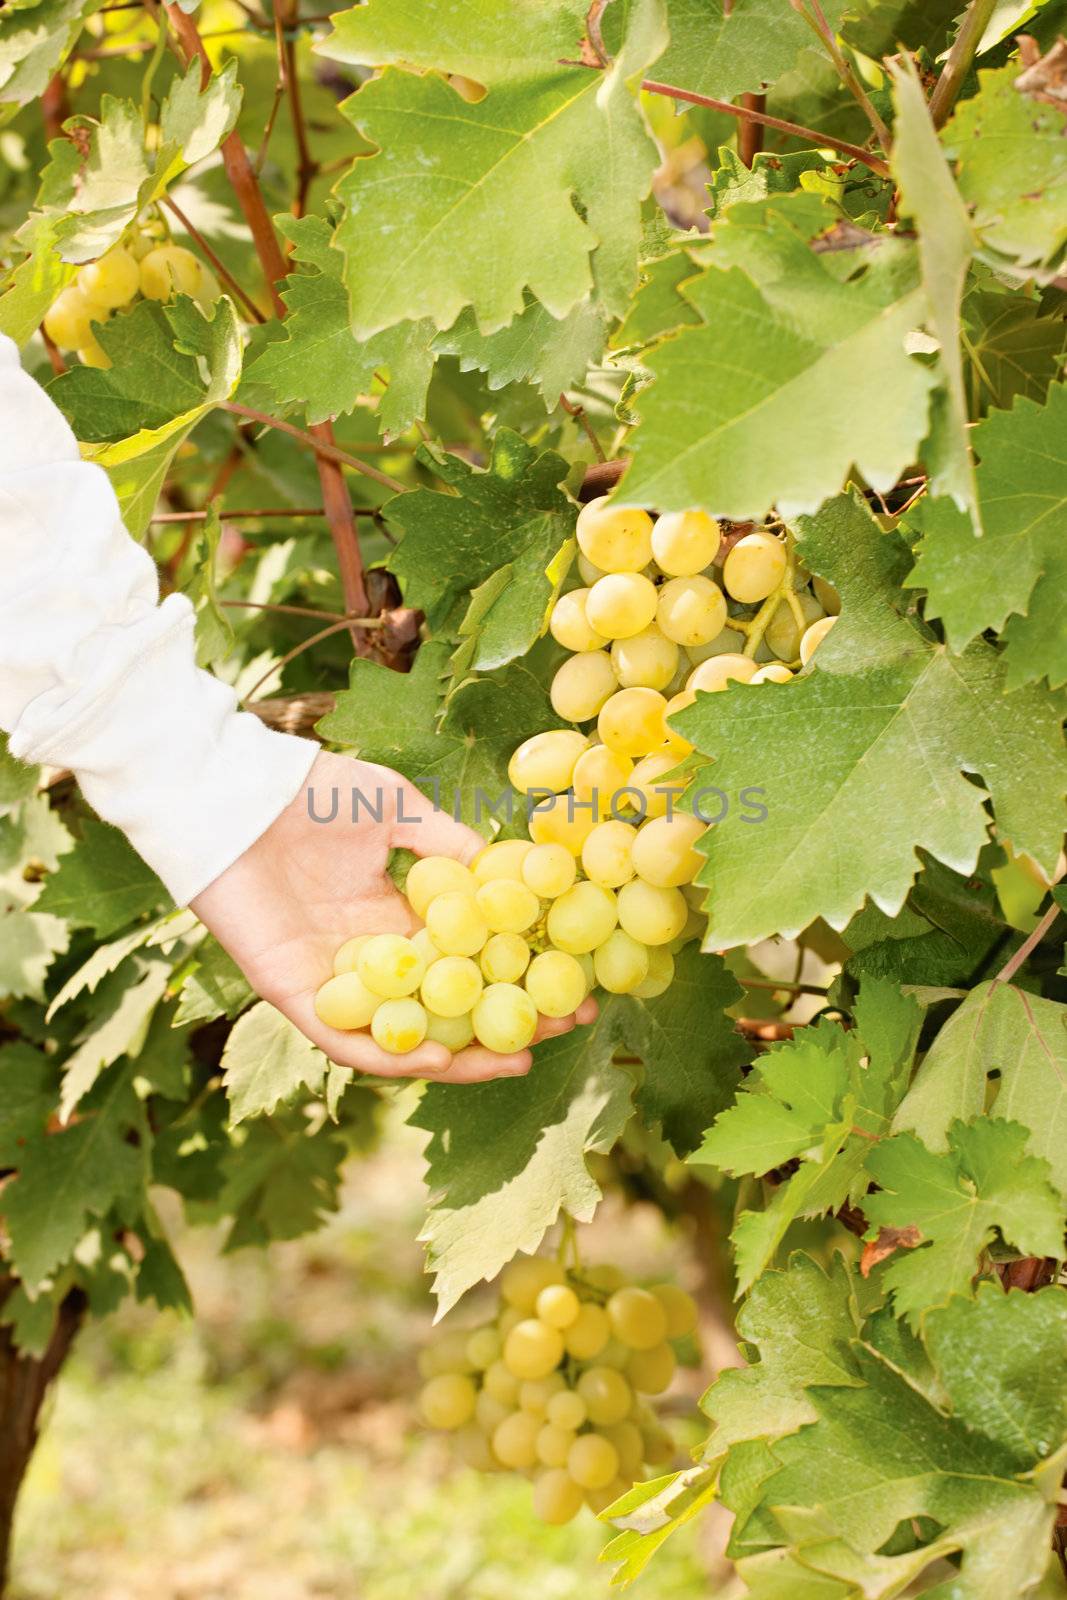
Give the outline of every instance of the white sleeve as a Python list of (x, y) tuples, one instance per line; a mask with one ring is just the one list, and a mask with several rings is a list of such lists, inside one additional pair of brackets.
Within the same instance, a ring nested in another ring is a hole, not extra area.
[(310, 741), (270, 731), (255, 715), (237, 711), (234, 691), (195, 665), (193, 608), (185, 597), (173, 594), (160, 604), (157, 571), (147, 552), (127, 534), (105, 471), (81, 461), (72, 431), (44, 391), (21, 369), (15, 344), (0, 335), (0, 727), (8, 732), (11, 753), (24, 761), (70, 767), (98, 815), (122, 829), (180, 905), (188, 902), (249, 848), (300, 790), (319, 747)]

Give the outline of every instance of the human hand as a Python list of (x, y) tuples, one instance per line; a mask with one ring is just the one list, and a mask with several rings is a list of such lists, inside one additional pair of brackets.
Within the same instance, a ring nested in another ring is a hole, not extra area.
[[(360, 933), (412, 932), (419, 924), (406, 899), (395, 888), (386, 870), (390, 849), (405, 848), (421, 856), (441, 854), (469, 862), (486, 843), (476, 832), (436, 809), (408, 781), (387, 767), (321, 752), (298, 795), (269, 828), (238, 860), (195, 898), (190, 907), (232, 956), (257, 992), (278, 1009), (337, 1064), (390, 1078), (428, 1077), (452, 1083), (469, 1083), (528, 1072), (533, 1060), (529, 1050), (503, 1056), (473, 1045), (453, 1056), (445, 1047), (429, 1040), (402, 1057), (385, 1052), (368, 1034), (342, 1032), (321, 1023), (314, 1010), (315, 991), (331, 973), (334, 953), (342, 943)], [(596, 1003), (588, 998), (573, 1016), (557, 1019), (541, 1018), (536, 1039), (563, 1033), (596, 1017)], [(377, 822), (363, 803), (353, 823), (350, 797), (354, 788), (375, 804), (382, 797), (382, 821)], [(317, 823), (309, 814), (307, 788), (313, 789), (315, 815), (325, 817), (332, 811), (332, 790), (339, 795), (336, 819)]]

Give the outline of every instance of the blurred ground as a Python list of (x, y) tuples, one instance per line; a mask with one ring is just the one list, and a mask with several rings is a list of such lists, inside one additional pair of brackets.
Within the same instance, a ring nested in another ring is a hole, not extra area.
[[(416, 1238), (423, 1208), (419, 1136), (399, 1127), (389, 1137), (387, 1152), (353, 1165), (342, 1213), (311, 1241), (223, 1258), (210, 1232), (178, 1232), (178, 1247), (198, 1304), (196, 1323), (134, 1307), (86, 1331), (54, 1398), (22, 1500), (15, 1541), (12, 1600), (580, 1600), (600, 1600), (609, 1593), (610, 1570), (596, 1560), (608, 1533), (587, 1513), (565, 1529), (542, 1529), (529, 1512), (529, 1485), (512, 1475), (482, 1477), (452, 1463), (447, 1442), (421, 1434), (413, 1417), (417, 1352), (429, 1333), (432, 1308)], [(637, 1600), (686, 1600), (730, 1591), (717, 1520), (705, 1518), (670, 1541), (631, 1593)], [(588, 1237), (589, 1260), (617, 1258), (636, 1275), (687, 1271), (657, 1212), (606, 1205)], [(690, 1371), (674, 1399), (680, 1466), (703, 1433), (691, 1402), (707, 1376)], [(475, 1320), (462, 1306), (455, 1321)]]

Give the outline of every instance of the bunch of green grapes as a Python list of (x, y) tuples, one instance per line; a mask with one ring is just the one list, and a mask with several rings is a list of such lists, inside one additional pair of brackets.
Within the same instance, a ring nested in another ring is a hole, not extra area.
[(148, 231), (137, 231), (97, 260), (80, 267), (73, 283), (61, 290), (43, 319), (43, 330), (60, 350), (74, 351), (84, 365), (105, 368), (112, 364), (93, 331), (93, 325), (105, 322), (113, 313), (130, 305), (137, 296), (166, 302), (179, 293), (201, 299), (218, 291), (213, 277), (187, 248), (161, 241)]
[(697, 1310), (691, 1297), (672, 1283), (656, 1284), (649, 1290), (632, 1283), (613, 1265), (566, 1272), (559, 1263), (542, 1257), (517, 1257), (500, 1278), (501, 1307), (496, 1319), (472, 1330), (446, 1332), (425, 1352), (420, 1364), (426, 1382), (420, 1393), (420, 1412), (428, 1427), (454, 1432), (461, 1459), (478, 1470), (515, 1470), (532, 1479), (534, 1512), (547, 1524), (568, 1523), (585, 1504), (600, 1512), (643, 1476), (643, 1465), (661, 1465), (672, 1453), (671, 1444), (648, 1400), (668, 1389), (677, 1364), (672, 1342), (694, 1333)]

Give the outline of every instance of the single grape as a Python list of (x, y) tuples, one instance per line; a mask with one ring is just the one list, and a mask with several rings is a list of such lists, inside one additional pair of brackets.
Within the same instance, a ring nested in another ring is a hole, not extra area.
[(667, 1317), (662, 1303), (649, 1291), (634, 1285), (628, 1285), (615, 1291), (607, 1303), (607, 1311), (613, 1332), (625, 1345), (635, 1350), (646, 1350), (663, 1342), (667, 1333)]
[(356, 972), (346, 971), (328, 979), (317, 991), (315, 999), (315, 1011), (318, 1018), (328, 1026), (348, 1031), (368, 1026), (381, 998), (370, 991)]
[(670, 577), (686, 577), (698, 574), (711, 564), (717, 554), (721, 539), (721, 528), (714, 518), (701, 511), (667, 513), (660, 516), (652, 530), (651, 540), (653, 556), (662, 571)]
[(764, 633), (764, 639), (775, 656), (784, 661), (796, 660), (799, 652), (800, 637), (805, 628), (826, 613), (812, 594), (804, 592), (796, 595), (795, 600), (804, 619), (803, 627), (798, 625), (792, 606), (785, 598), (779, 603)]
[(97, 261), (82, 267), (77, 276), (77, 283), (87, 300), (107, 310), (112, 310), (127, 305), (138, 292), (140, 280), (139, 264), (132, 254), (121, 246), (115, 246)]
[(585, 1403), (575, 1391), (568, 1387), (551, 1397), (546, 1408), (548, 1422), (563, 1431), (576, 1431), (587, 1419)]
[(687, 680), (686, 688), (691, 691), (718, 692), (725, 690), (729, 682), (749, 682), (758, 670), (756, 662), (745, 655), (725, 653), (708, 660), (694, 668)]
[(560, 794), (539, 802), (531, 808), (528, 824), (532, 840), (538, 844), (560, 844), (574, 856), (579, 856), (586, 837), (598, 820), (594, 810), (573, 794)]
[(632, 1352), (615, 1337), (611, 1337), (597, 1357), (597, 1365), (621, 1372), (625, 1370)]
[(540, 1379), (525, 1379), (520, 1383), (519, 1400), (521, 1408), (536, 1415), (543, 1421), (549, 1401), (555, 1394), (563, 1391), (567, 1387), (565, 1375), (557, 1370), (553, 1370)]
[(841, 601), (839, 593), (833, 585), (818, 575), (812, 578), (812, 587), (814, 595), (826, 614), (834, 616), (839, 615), (841, 608)]
[(533, 1313), (537, 1298), (542, 1289), (553, 1284), (562, 1284), (565, 1280), (565, 1273), (559, 1263), (546, 1257), (517, 1255), (502, 1271), (499, 1283), (500, 1294), (505, 1303), (519, 1311), (525, 1316)]
[(746, 642), (746, 634), (727, 625), (710, 641), (705, 645), (686, 647), (685, 654), (692, 666), (697, 665), (713, 656), (729, 653), (742, 653)]
[(427, 1013), (420, 1003), (410, 998), (384, 999), (375, 1011), (370, 1024), (372, 1036), (382, 1049), (394, 1054), (405, 1054), (415, 1049), (425, 1039), (428, 1025)]
[(460, 1328), (449, 1328), (440, 1332), (431, 1347), (423, 1353), (429, 1360), (420, 1362), (420, 1370), (427, 1376), (448, 1372), (470, 1373), (475, 1370), (467, 1354), (468, 1331)]
[(672, 1339), (683, 1338), (694, 1331), (697, 1325), (697, 1307), (694, 1298), (672, 1282), (653, 1285), (650, 1292), (658, 1299), (663, 1307), (667, 1322), (667, 1338)]
[(639, 986), (633, 990), (634, 997), (645, 1000), (656, 998), (667, 990), (673, 981), (675, 970), (674, 958), (670, 951), (661, 946), (651, 946), (648, 951), (649, 965), (647, 976)]
[(499, 878), (490, 881), (478, 887), (474, 900), (492, 933), (523, 933), (537, 921), (540, 915), (540, 903), (537, 896), (525, 884), (515, 879)]
[(548, 1325), (562, 1330), (571, 1326), (579, 1314), (580, 1302), (576, 1293), (568, 1284), (546, 1286), (539, 1295), (535, 1307), (537, 1317)]
[(61, 350), (72, 350), (89, 346), (94, 338), (91, 327), (91, 321), (105, 321), (105, 313), (88, 301), (77, 286), (71, 285), (61, 291), (43, 318), (44, 331)]
[(586, 1489), (584, 1496), (585, 1504), (598, 1516), (607, 1510), (625, 1494), (629, 1492), (632, 1485), (620, 1476), (604, 1487), (597, 1489)]
[(333, 964), (333, 971), (335, 975), (347, 972), (357, 971), (357, 959), (359, 950), (374, 935), (368, 934), (361, 934), (350, 939), (340, 946), (334, 957)]
[(657, 613), (657, 589), (648, 578), (637, 572), (610, 573), (597, 582), (589, 592), (585, 612), (591, 625), (604, 639), (625, 640), (646, 630)]
[(635, 1390), (643, 1394), (656, 1395), (663, 1393), (669, 1386), (673, 1378), (677, 1364), (674, 1352), (668, 1343), (662, 1342), (649, 1348), (636, 1350), (632, 1353), (626, 1369), (630, 1382)]
[(499, 841), (486, 846), (475, 858), (471, 865), (471, 870), (477, 883), (483, 883), (499, 877), (516, 878), (520, 876), (523, 860), (532, 847), (529, 841), (516, 839)]
[[(484, 1391), (488, 1394), (499, 1404), (510, 1409), (518, 1408), (520, 1381), (505, 1364), (502, 1355), (498, 1355), (484, 1371), (483, 1382)], [(502, 1351), (502, 1339), (498, 1336), (498, 1346)]]
[(639, 877), (659, 888), (675, 887), (692, 882), (704, 859), (694, 848), (695, 842), (705, 834), (706, 826), (697, 818), (684, 812), (675, 812), (672, 816), (648, 820), (638, 829), (633, 848), (634, 865)]
[(634, 1398), (631, 1386), (620, 1372), (606, 1365), (600, 1364), (588, 1368), (579, 1378), (576, 1386), (577, 1392), (585, 1404), (588, 1417), (594, 1425), (613, 1424), (619, 1422), (628, 1415)]
[(690, 688), (686, 688), (671, 697), (666, 705), (664, 715), (664, 725), (666, 733), (665, 750), (675, 764), (692, 752), (694, 746), (681, 732), (674, 727), (670, 719), (678, 712), (695, 703), (696, 699), (696, 691)]
[(586, 1269), (584, 1275), (588, 1282), (602, 1291), (609, 1293), (624, 1286), (628, 1282), (627, 1274), (616, 1264), (609, 1262), (593, 1264)]
[(500, 1465), (493, 1454), (490, 1441), (476, 1422), (465, 1426), (456, 1432), (454, 1442), (456, 1453), (463, 1464), (478, 1472), (490, 1472), (499, 1470)]
[[(630, 786), (640, 791), (645, 801), (643, 816), (645, 819), (665, 815), (669, 802), (673, 809), (686, 788), (688, 780), (684, 775), (668, 782), (665, 775), (676, 767), (680, 758), (669, 749), (653, 750), (639, 761), (634, 768), (629, 781)], [(669, 701), (666, 714), (671, 714)]]
[(140, 262), (140, 286), (142, 294), (147, 298), (159, 301), (168, 301), (178, 294), (194, 297), (201, 287), (201, 269), (197, 258), (188, 250), (178, 245), (161, 245), (147, 254)]
[(428, 1010), (443, 1018), (458, 1018), (471, 1011), (483, 989), (482, 974), (477, 964), (469, 957), (455, 956), (443, 956), (425, 972), (420, 989), (421, 1000)]
[[(558, 793), (568, 789), (576, 761), (587, 747), (588, 741), (585, 735), (573, 729), (558, 729), (535, 735), (527, 739), (516, 748), (509, 761), (508, 777), (512, 787), (521, 792), (548, 790)], [(499, 846), (492, 845), (475, 860), (474, 875), (478, 878), (478, 864)], [(594, 658), (573, 657), (567, 666)], [(606, 662), (610, 672), (610, 660), (602, 655), (596, 659)], [(614, 688), (614, 676), (612, 672), (611, 683)]]
[(468, 1376), (452, 1373), (433, 1377), (424, 1385), (419, 1398), (420, 1410), (427, 1425), (435, 1429), (454, 1430), (469, 1422), (475, 1413), (476, 1388)]
[(602, 1489), (617, 1476), (619, 1469), (619, 1458), (614, 1446), (606, 1439), (595, 1433), (588, 1433), (577, 1436), (568, 1453), (567, 1471), (575, 1483), (586, 1489)]
[(614, 1424), (602, 1427), (602, 1435), (614, 1446), (619, 1457), (621, 1475), (625, 1478), (636, 1479), (642, 1466), (644, 1441), (641, 1431), (634, 1423), (628, 1420), (622, 1420)]
[(410, 941), (421, 957), (426, 969), (441, 959), (443, 954), (434, 943), (428, 932), (425, 928), (419, 928), (410, 937)]
[(730, 550), (723, 564), (723, 581), (728, 593), (735, 599), (744, 604), (758, 603), (768, 597), (782, 582), (787, 569), (787, 553), (784, 544), (771, 534), (764, 531), (758, 531), (745, 536)]
[(588, 1360), (598, 1356), (607, 1343), (610, 1336), (611, 1327), (607, 1312), (599, 1305), (592, 1302), (584, 1302), (575, 1321), (564, 1333), (564, 1343), (567, 1354), (578, 1360)]
[(577, 563), (582, 582), (586, 587), (590, 587), (602, 577), (606, 575), (605, 571), (592, 562), (583, 554), (579, 552)]
[(726, 600), (719, 586), (709, 578), (698, 576), (672, 578), (660, 589), (656, 617), (659, 628), (666, 637), (679, 645), (688, 647), (706, 644), (717, 636), (726, 624), (727, 618)]
[(496, 933), (488, 939), (479, 956), (482, 973), (487, 983), (518, 983), (529, 964), (531, 952), (526, 940), (516, 933)]
[(82, 365), (96, 369), (106, 370), (112, 367), (111, 359), (101, 345), (98, 340), (91, 338), (87, 344), (79, 348), (76, 353)]
[(661, 887), (636, 877), (619, 891), (617, 904), (620, 927), (633, 939), (647, 946), (663, 946), (669, 944), (684, 928), (690, 910), (685, 898), (678, 887)]
[(662, 691), (668, 688), (677, 670), (680, 654), (678, 645), (664, 635), (657, 625), (653, 624), (632, 636), (616, 638), (611, 647), (611, 659), (619, 684), (623, 688), (646, 687)]
[(651, 1465), (660, 1465), (671, 1461), (674, 1455), (673, 1445), (669, 1435), (662, 1428), (656, 1428), (643, 1432), (645, 1461)]
[(440, 893), (462, 891), (472, 894), (478, 886), (470, 869), (453, 858), (444, 856), (428, 856), (413, 863), (406, 877), (404, 892), (417, 916), (424, 919), (430, 902)]
[(543, 1464), (550, 1467), (565, 1467), (569, 1450), (576, 1436), (573, 1431), (559, 1428), (546, 1421), (541, 1427), (537, 1437), (536, 1450), (538, 1460)]
[(475, 1410), (475, 1417), (478, 1424), (487, 1435), (491, 1436), (500, 1423), (513, 1413), (512, 1407), (498, 1400), (484, 1388), (477, 1395)]
[(576, 866), (574, 858), (562, 845), (535, 845), (525, 857), (522, 866), (522, 878), (527, 887), (541, 899), (554, 899), (571, 887), (576, 877)]
[(667, 704), (663, 694), (648, 688), (619, 689), (604, 702), (598, 718), (597, 731), (604, 744), (622, 754), (632, 757), (642, 757), (664, 742), (665, 730), (664, 720)]
[(525, 1412), (519, 1411), (513, 1413), (497, 1425), (492, 1434), (492, 1444), (493, 1452), (503, 1465), (519, 1470), (524, 1470), (536, 1465), (536, 1444), (540, 1426), (537, 1418)]
[(802, 665), (807, 666), (817, 650), (838, 619), (835, 615), (828, 615), (811, 624), (804, 634), (800, 642), (799, 652)]
[(493, 1325), (484, 1325), (470, 1333), (466, 1341), (465, 1350), (466, 1358), (474, 1369), (483, 1372), (501, 1357), (502, 1343), (498, 1330)]
[(485, 989), (473, 1009), (471, 1015), (476, 1037), (488, 1049), (500, 1054), (510, 1054), (523, 1050), (532, 1042), (537, 1026), (537, 1009), (526, 991), (512, 983), (494, 983)]
[(575, 765), (572, 781), (575, 794), (581, 799), (595, 804), (598, 815), (602, 817), (610, 813), (621, 791), (627, 787), (634, 766), (631, 758), (601, 743), (589, 746)]
[(579, 882), (553, 902), (548, 912), (546, 924), (549, 939), (559, 949), (573, 955), (595, 950), (608, 936), (617, 923), (616, 898), (610, 890), (588, 882)]
[(789, 669), (781, 663), (771, 663), (760, 668), (749, 681), (754, 684), (767, 682), (774, 683), (782, 683), (790, 681), (794, 675)]
[(590, 831), (582, 847), (582, 865), (589, 881), (606, 888), (617, 888), (631, 879), (634, 874), (632, 852), (635, 830), (629, 823), (619, 820), (608, 820), (600, 823)]
[[(598, 651), (571, 656), (557, 671), (550, 686), (550, 701), (557, 715), (569, 722), (578, 723), (588, 721), (595, 717), (604, 703), (619, 688), (608, 652)], [(542, 787), (552, 787), (546, 783)], [(546, 738), (550, 735), (536, 736)]]
[(549, 1468), (537, 1476), (533, 1490), (533, 1509), (539, 1520), (547, 1525), (556, 1526), (570, 1522), (582, 1508), (584, 1502), (582, 1490), (563, 1468)]
[(425, 963), (410, 940), (399, 934), (380, 934), (368, 939), (357, 952), (357, 970), (367, 989), (385, 998), (399, 998), (413, 993), (419, 987), (425, 972)]
[(478, 953), (488, 938), (490, 930), (474, 898), (463, 891), (451, 891), (437, 896), (426, 909), (426, 925), (434, 944), (447, 955), (473, 956)]
[(504, 1346), (504, 1361), (508, 1369), (519, 1379), (535, 1379), (544, 1377), (558, 1365), (564, 1353), (564, 1340), (560, 1331), (543, 1323), (539, 1319), (531, 1317), (519, 1322), (507, 1335)]
[(469, 1015), (445, 1017), (428, 1010), (426, 1039), (441, 1044), (454, 1054), (466, 1048), (472, 1041), (475, 1035)]
[(597, 982), (610, 993), (627, 994), (633, 993), (647, 977), (649, 968), (649, 956), (647, 948), (620, 928), (616, 928), (594, 953), (594, 963)]
[(533, 958), (525, 975), (525, 988), (538, 1012), (548, 1017), (561, 1017), (571, 1015), (584, 1000), (588, 991), (585, 974), (574, 956), (557, 949), (544, 951)]
[(581, 653), (604, 648), (607, 642), (591, 625), (587, 613), (587, 603), (591, 590), (585, 587), (570, 591), (559, 598), (553, 607), (550, 620), (550, 632), (559, 644), (573, 653)]
[(582, 507), (577, 520), (576, 533), (580, 550), (585, 557), (606, 573), (640, 572), (652, 558), (651, 534), (653, 525), (651, 517), (643, 510), (610, 504), (607, 496), (600, 496), (590, 501)]

